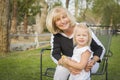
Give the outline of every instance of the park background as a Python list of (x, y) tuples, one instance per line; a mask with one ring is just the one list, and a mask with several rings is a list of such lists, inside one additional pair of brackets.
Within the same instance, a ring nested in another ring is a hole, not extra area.
[[(46, 17), (48, 13), (49, 10), (56, 6), (62, 6), (67, 8), (76, 18), (77, 22), (85, 22), (92, 27), (96, 29), (109, 29), (113, 31), (113, 35), (111, 44), (110, 49), (113, 53), (113, 56), (109, 58), (108, 76), (108, 80), (119, 80), (120, 78), (120, 68), (119, 70), (120, 64), (119, 65), (120, 58), (119, 60), (120, 54), (119, 55), (120, 49), (120, 0), (0, 0), (0, 80), (39, 80), (40, 78), (40, 50), (45, 47), (49, 46), (50, 37), (50, 33), (47, 31), (45, 23), (46, 21)], [(97, 76), (95, 76), (95, 80), (101, 79)], [(49, 56), (50, 55), (45, 56), (48, 58)]]

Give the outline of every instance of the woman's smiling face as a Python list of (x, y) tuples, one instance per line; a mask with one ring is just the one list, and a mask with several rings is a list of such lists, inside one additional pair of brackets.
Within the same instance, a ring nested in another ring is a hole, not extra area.
[(62, 11), (57, 14), (56, 15), (55, 19), (54, 17), (54, 22), (57, 28), (58, 28), (63, 31), (69, 29), (70, 25), (70, 20), (67, 15), (64, 11)]

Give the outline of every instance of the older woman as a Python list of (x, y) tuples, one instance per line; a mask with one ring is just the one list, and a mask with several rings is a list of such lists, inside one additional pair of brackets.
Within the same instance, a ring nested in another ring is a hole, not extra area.
[[(73, 42), (73, 34), (74, 28), (77, 23), (75, 20), (74, 16), (65, 8), (59, 6), (54, 8), (50, 11), (49, 12), (47, 16), (46, 23), (46, 25), (48, 29), (53, 35), (51, 37), (51, 55), (52, 59), (57, 65), (56, 70), (54, 76), (54, 80), (67, 80), (67, 79), (69, 75), (71, 70), (74, 74), (77, 74), (81, 72), (79, 71), (74, 70), (72, 69), (67, 69), (67, 68), (63, 63), (62, 65), (62, 61), (61, 56), (64, 55), (70, 57), (73, 55), (73, 47), (74, 49)], [(98, 63), (102, 58), (104, 54), (105, 50), (103, 46), (96, 36), (95, 36), (93, 32), (92, 33), (92, 41), (90, 46), (92, 51), (94, 52), (93, 57), (88, 63), (85, 70), (88, 71), (92, 68), (92, 72), (96, 72), (99, 66), (99, 63)]]

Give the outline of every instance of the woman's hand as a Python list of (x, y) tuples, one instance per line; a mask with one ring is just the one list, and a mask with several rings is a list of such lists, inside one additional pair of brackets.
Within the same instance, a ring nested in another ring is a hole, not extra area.
[(90, 71), (93, 66), (94, 65), (96, 61), (93, 59), (91, 60), (90, 60), (85, 68), (86, 73), (87, 72)]
[(85, 68), (85, 72), (86, 70), (87, 72), (91, 70), (91, 69), (98, 60), (99, 62), (100, 58), (98, 56), (94, 56), (88, 63)]

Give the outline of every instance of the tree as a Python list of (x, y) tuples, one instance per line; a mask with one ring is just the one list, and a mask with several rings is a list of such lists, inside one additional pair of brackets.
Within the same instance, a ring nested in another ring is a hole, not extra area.
[[(37, 0), (18, 0), (18, 13), (20, 16), (21, 18), (22, 16), (24, 27), (24, 33), (27, 34), (28, 18), (29, 16), (33, 16), (31, 15), (35, 13), (31, 13), (33, 12), (32, 8), (33, 8), (32, 4), (33, 6)], [(36, 10), (35, 8), (34, 10)]]
[(8, 32), (9, 28), (9, 24), (8, 26), (9, 22), (9, 0), (0, 0), (0, 7), (1, 5), (0, 10), (0, 16), (1, 14), (0, 19), (0, 52), (7, 53), (5, 52), (9, 52), (9, 30)]
[(41, 11), (37, 13), (36, 18), (36, 29), (35, 29), (38, 34), (41, 34), (43, 31), (45, 27), (45, 25), (47, 13), (48, 6), (46, 2), (44, 1), (46, 0), (42, 0), (38, 3), (40, 3), (41, 9), (40, 8)]
[(120, 18), (119, 20), (120, 14), (120, 6), (119, 2), (118, 2), (115, 0), (92, 0), (94, 1), (93, 4), (93, 8), (92, 6), (93, 13), (94, 13), (100, 17), (101, 17), (101, 24), (107, 26), (105, 25), (110, 26), (111, 24), (114, 26), (112, 27), (116, 29), (118, 24), (120, 23)]
[(78, 2), (80, 1), (76, 0), (75, 1), (75, 16), (77, 19), (78, 15), (78, 10), (79, 6), (78, 5), (79, 3)]
[(41, 0), (40, 2), (41, 8), (41, 14), (38, 13), (36, 17), (36, 23), (37, 21), (36, 26), (37, 24), (36, 29), (36, 30), (39, 34), (42, 33), (46, 26), (45, 24), (46, 20), (47, 12), (48, 11), (53, 8), (57, 6), (62, 6), (62, 4), (61, 0), (47, 0), (47, 3), (45, 0)]
[(70, 0), (66, 0), (66, 8), (70, 7), (69, 6), (69, 4)]
[[(17, 30), (17, 0), (13, 0), (13, 6), (12, 11), (13, 9), (12, 16), (11, 28), (11, 32), (12, 34), (16, 34)], [(12, 5), (12, 2), (11, 3)]]

